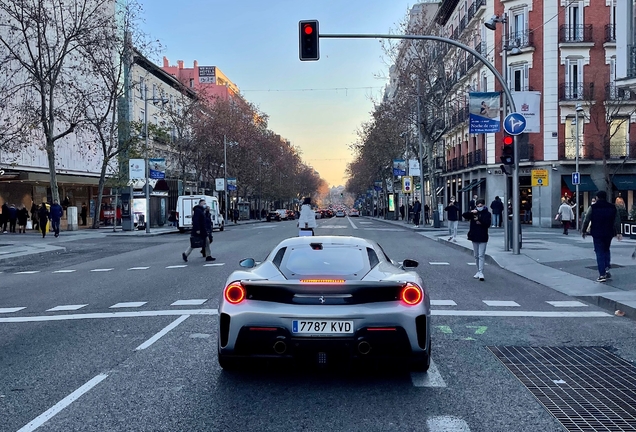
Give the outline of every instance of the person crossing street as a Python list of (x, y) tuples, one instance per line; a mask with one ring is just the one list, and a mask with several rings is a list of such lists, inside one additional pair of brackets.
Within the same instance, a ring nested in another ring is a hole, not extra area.
[(582, 237), (585, 238), (587, 233), (587, 228), (591, 224), (590, 232), (593, 239), (594, 249), (596, 256), (599, 275), (596, 282), (605, 282), (611, 278), (610, 270), (611, 266), (611, 257), (610, 248), (612, 239), (616, 236), (619, 242), (623, 239), (620, 230), (620, 216), (615, 205), (607, 202), (607, 193), (604, 191), (599, 191), (596, 196), (597, 200), (590, 207), (586, 213), (582, 229)]
[(213, 261), (216, 259), (211, 256), (210, 247), (210, 241), (206, 227), (205, 212), (207, 205), (205, 200), (201, 199), (198, 204), (198, 205), (193, 208), (192, 223), (192, 232), (190, 240), (190, 245), (182, 255), (182, 259), (186, 262), (188, 261), (188, 257), (195, 248), (205, 247), (205, 253), (206, 261)]
[(472, 241), (475, 260), (476, 260), (477, 272), (473, 278), (485, 281), (484, 272), (485, 255), (488, 239), (489, 241), (488, 230), (491, 225), (492, 219), (491, 214), (485, 206), (485, 200), (480, 198), (475, 200), (475, 209), (462, 214), (463, 218), (470, 221), (470, 228), (468, 234), (468, 240)]

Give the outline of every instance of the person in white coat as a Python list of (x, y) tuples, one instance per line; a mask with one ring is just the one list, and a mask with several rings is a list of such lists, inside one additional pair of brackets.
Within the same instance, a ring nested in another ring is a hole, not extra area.
[(306, 235), (306, 233), (310, 231), (312, 236), (314, 234), (313, 229), (317, 226), (315, 214), (311, 207), (311, 198), (305, 198), (301, 207), (300, 215), (298, 221), (299, 232), (299, 236)]
[(568, 235), (568, 231), (571, 223), (575, 218), (574, 214), (571, 207), (564, 198), (562, 199), (562, 203), (558, 211), (557, 216), (560, 217), (561, 223), (562, 221), (564, 231), (563, 232), (564, 235)]

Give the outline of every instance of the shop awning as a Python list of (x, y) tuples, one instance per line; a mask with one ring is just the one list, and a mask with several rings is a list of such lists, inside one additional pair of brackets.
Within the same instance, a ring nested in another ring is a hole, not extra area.
[(612, 180), (616, 188), (621, 191), (632, 190), (636, 190), (636, 175), (615, 175)]
[[(589, 175), (581, 175), (581, 178), (579, 186), (579, 192), (595, 192), (599, 190)], [(576, 190), (576, 186), (572, 184), (572, 175), (563, 175), (562, 178), (565, 182), (570, 191), (575, 192)]]
[(471, 190), (477, 187), (485, 181), (485, 179), (480, 179), (482, 180), (474, 180), (461, 189), (457, 191), (458, 193), (461, 192), (466, 192)]

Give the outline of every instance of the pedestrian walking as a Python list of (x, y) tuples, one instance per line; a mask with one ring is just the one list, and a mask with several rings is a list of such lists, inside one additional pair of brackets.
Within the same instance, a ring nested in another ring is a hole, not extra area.
[(33, 200), (32, 204), (30, 214), (31, 212), (32, 228), (34, 230), (39, 231), (39, 218), (38, 214), (39, 208), (35, 202)]
[(87, 204), (83, 202), (81, 207), (80, 216), (80, 217), (82, 221), (82, 226), (86, 226), (87, 225), (88, 209)]
[(428, 204), (425, 204), (424, 207), (424, 221), (427, 226), (430, 222), (430, 218), (429, 216), (430, 212), (430, 208)]
[(401, 204), (399, 209), (401, 220), (404, 220), (405, 214), (405, 208), (404, 204)]
[(51, 206), (49, 211), (51, 220), (51, 228), (54, 232), (54, 235), (56, 238), (59, 237), (60, 229), (61, 218), (64, 211), (62, 207), (56, 199)]
[(459, 218), (460, 211), (458, 207), (456, 202), (455, 197), (451, 197), (449, 205), (443, 210), (447, 212), (447, 219), (449, 222), (448, 228), (450, 237), (449, 237), (448, 241), (452, 241), (456, 242), (457, 233)]
[(586, 213), (582, 229), (582, 237), (585, 238), (588, 226), (591, 222), (590, 232), (593, 239), (594, 249), (596, 256), (599, 275), (597, 282), (604, 282), (611, 278), (610, 270), (611, 266), (611, 257), (610, 248), (612, 239), (616, 236), (619, 242), (623, 239), (620, 229), (621, 220), (616, 206), (607, 202), (607, 193), (604, 191), (599, 191), (596, 195), (596, 203), (592, 204)]
[[(205, 226), (210, 246), (210, 253), (211, 251), (211, 245), (213, 242), (213, 225), (212, 216), (210, 210), (210, 206), (206, 205), (204, 213), (205, 217)], [(204, 258), (212, 255), (206, 255), (206, 249), (204, 244), (201, 249), (201, 253)], [(217, 258), (212, 257), (212, 260), (215, 260)]]
[(7, 233), (7, 228), (9, 220), (9, 207), (7, 203), (3, 203), (1, 207), (0, 208), (1, 212), (0, 213), (0, 228), (3, 233)]
[(304, 199), (299, 218), (298, 217), (299, 236), (308, 235), (315, 236), (314, 230), (317, 226), (317, 224), (313, 210), (311, 208), (311, 198), (309, 197), (304, 198)]
[(490, 209), (492, 213), (492, 227), (501, 227), (502, 223), (502, 217), (504, 206), (499, 196), (496, 196), (494, 200), (491, 203)]
[(476, 202), (478, 198), (477, 194), (473, 195), (473, 199), (469, 201), (469, 210), (471, 211), (475, 209), (476, 207)]
[(524, 223), (528, 224), (531, 223), (532, 219), (532, 204), (531, 199), (527, 199), (523, 206), (524, 212)]
[(470, 226), (468, 234), (468, 239), (472, 242), (475, 260), (476, 260), (477, 272), (474, 276), (474, 278), (484, 282), (484, 273), (485, 252), (489, 238), (488, 234), (488, 230), (491, 225), (492, 219), (491, 214), (486, 207), (484, 199), (475, 199), (475, 209), (462, 214), (463, 218), (470, 221)]
[(561, 220), (563, 227), (563, 234), (567, 236), (570, 227), (571, 221), (573, 221), (575, 217), (571, 206), (566, 202), (568, 201), (563, 200), (561, 205), (556, 216), (556, 220)]
[(204, 247), (205, 251), (206, 261), (213, 261), (216, 259), (211, 256), (210, 247), (210, 243), (207, 230), (206, 231), (205, 210), (207, 205), (204, 199), (201, 199), (198, 204), (193, 208), (192, 221), (192, 232), (190, 238), (190, 245), (182, 255), (182, 259), (186, 262), (188, 261), (188, 257), (194, 249)]
[(28, 211), (24, 205), (21, 205), (19, 210), (17, 211), (18, 227), (18, 233), (24, 233), (26, 232), (26, 228), (27, 222), (29, 218), (29, 214)]
[(239, 210), (235, 208), (232, 213), (234, 225), (235, 223), (236, 225), (239, 219)]
[(416, 198), (414, 203), (413, 208), (414, 215), (413, 220), (416, 227), (419, 227), (421, 212), (421, 204), (418, 198)]
[(39, 227), (42, 234), (43, 239), (46, 236), (48, 220), (50, 215), (49, 211), (45, 202), (42, 202), (42, 203), (38, 210), (38, 213)]
[(12, 204), (9, 208), (9, 213), (8, 217), (9, 221), (9, 232), (12, 233), (16, 233), (16, 229), (17, 219), (18, 213), (15, 204)]

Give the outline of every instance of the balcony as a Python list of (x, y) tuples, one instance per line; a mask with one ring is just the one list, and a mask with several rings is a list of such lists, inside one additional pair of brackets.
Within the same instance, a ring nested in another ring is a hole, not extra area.
[(572, 43), (593, 42), (592, 31), (594, 27), (590, 24), (585, 25), (561, 25), (559, 30), (559, 42), (564, 43)]
[(635, 93), (623, 88), (617, 87), (615, 83), (605, 83), (605, 101), (621, 101), (636, 100), (636, 95)]
[(459, 28), (455, 28), (455, 30), (454, 30), (452, 35), (451, 38), (455, 40), (458, 40), (459, 36)]
[(627, 158), (631, 159), (636, 158), (636, 143), (613, 143), (609, 142), (611, 143), (605, 145), (603, 149), (603, 153), (606, 159), (622, 159)]
[(534, 145), (532, 144), (527, 144), (525, 145), (521, 145), (519, 148), (519, 160), (522, 161), (535, 161), (534, 150)]
[(465, 30), (467, 26), (468, 20), (467, 16), (465, 16), (461, 18), (459, 24), (459, 31), (460, 33), (464, 31)]
[(476, 149), (474, 153), (474, 157), (473, 162), (475, 166), (484, 164), (486, 162), (485, 161), (482, 154), (482, 149)]
[(466, 157), (463, 155), (459, 157), (459, 163), (458, 165), (459, 169), (462, 169), (466, 168)]
[(474, 66), (475, 62), (475, 57), (472, 55), (468, 54), (468, 56), (466, 60), (466, 66), (467, 70), (469, 70)]
[(446, 171), (445, 157), (436, 157), (436, 169)]
[(583, 100), (590, 101), (594, 99), (594, 82), (590, 83), (566, 83), (560, 84), (559, 89), (559, 101), (578, 101)]
[(534, 47), (534, 33), (528, 29), (524, 31), (514, 32), (510, 34), (509, 39), (509, 46), (521, 48)]
[(615, 43), (616, 41), (616, 26), (612, 24), (606, 24), (605, 27), (605, 42), (608, 43)]
[[(589, 142), (580, 144), (579, 156), (579, 160), (624, 160), (626, 157), (631, 160), (636, 158), (636, 142), (622, 143), (608, 143), (603, 146), (596, 143)], [(574, 140), (567, 140), (569, 141), (559, 143), (558, 154), (559, 160), (569, 160), (574, 161), (576, 157), (576, 145)]]
[(479, 8), (487, 6), (486, 5), (486, 0), (476, 0), (474, 4), (475, 4), (475, 10), (478, 11), (479, 9)]
[(447, 162), (448, 168), (447, 170), (450, 171), (456, 171), (458, 168), (458, 158), (453, 158)]

